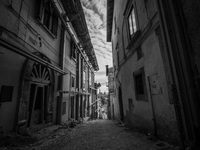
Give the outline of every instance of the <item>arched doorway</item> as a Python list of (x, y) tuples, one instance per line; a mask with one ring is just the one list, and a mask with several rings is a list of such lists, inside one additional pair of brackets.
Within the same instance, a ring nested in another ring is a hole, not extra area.
[[(20, 122), (26, 122), (26, 127), (32, 127), (49, 122), (51, 122), (53, 117), (53, 91), (54, 73), (47, 67), (33, 61), (29, 60), (27, 60), (24, 65), (24, 68), (22, 74), (21, 96), (19, 106), (19, 111), (18, 124), (20, 124)], [(51, 62), (50, 61), (47, 57), (40, 53), (36, 53), (35, 55), (36, 55), (40, 58), (46, 60), (47, 62)]]
[(49, 69), (48, 69), (43, 66), (39, 64), (35, 63), (33, 66), (31, 76), (30, 96), (29, 100), (28, 113), (28, 121), (27, 125), (28, 127), (43, 123), (47, 122), (47, 118), (46, 114), (48, 113), (48, 100), (49, 90), (50, 78), (50, 74)]

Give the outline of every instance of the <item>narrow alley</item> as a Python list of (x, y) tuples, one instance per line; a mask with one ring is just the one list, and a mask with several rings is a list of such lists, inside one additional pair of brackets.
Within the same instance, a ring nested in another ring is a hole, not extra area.
[(0, 150), (94, 150), (116, 150), (200, 150), (200, 13), (200, 0), (63, 0), (0, 0)]
[[(149, 134), (145, 134), (141, 132), (136, 131), (126, 127), (119, 122), (108, 120), (91, 120), (93, 121), (88, 121), (78, 125), (74, 128), (70, 129), (61, 127), (52, 132), (42, 140), (39, 140), (39, 143), (35, 142), (33, 145), (33, 143), (28, 146), (19, 148), (11, 148), (9, 149), (32, 150), (103, 150), (159, 150), (178, 150), (179, 148), (175, 146), (170, 145), (163, 141), (159, 140), (153, 136)], [(49, 129), (46, 128), (47, 133)], [(44, 136), (43, 132), (42, 135), (40, 136)]]

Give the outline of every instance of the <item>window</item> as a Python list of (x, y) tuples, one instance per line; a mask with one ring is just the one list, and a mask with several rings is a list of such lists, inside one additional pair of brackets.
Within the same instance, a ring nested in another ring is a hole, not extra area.
[(71, 76), (71, 87), (74, 88), (75, 88), (75, 77), (73, 76)]
[(142, 100), (146, 101), (147, 100), (146, 93), (146, 87), (145, 80), (144, 69), (142, 68), (133, 73), (134, 81), (135, 90), (135, 94), (136, 100)]
[(135, 83), (136, 91), (136, 95), (140, 95), (144, 94), (144, 87), (142, 73), (141, 73), (135, 76)]
[(39, 18), (41, 22), (48, 31), (55, 36), (57, 36), (58, 23), (58, 19), (55, 8), (53, 6), (52, 2), (49, 0), (41, 0), (40, 9)]
[(128, 16), (128, 20), (129, 32), (130, 36), (132, 37), (137, 30), (136, 19), (135, 11), (133, 6), (132, 6)]
[(75, 61), (76, 60), (76, 56), (77, 48), (76, 44), (72, 41), (71, 44), (71, 59), (72, 57)]
[(139, 23), (137, 12), (136, 2), (132, 0), (129, 0), (126, 5), (125, 9), (124, 14), (126, 21), (126, 26), (123, 27), (126, 28), (122, 30), (125, 31), (126, 31), (128, 39), (129, 39), (127, 44), (128, 44), (126, 49), (129, 50), (133, 47), (134, 43), (140, 38), (138, 38), (141, 32), (139, 29)]

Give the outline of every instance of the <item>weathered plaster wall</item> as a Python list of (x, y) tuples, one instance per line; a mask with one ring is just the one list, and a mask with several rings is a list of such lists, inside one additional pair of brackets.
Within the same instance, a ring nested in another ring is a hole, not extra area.
[[(140, 36), (129, 50), (127, 47), (130, 41), (127, 31), (128, 32), (127, 23), (124, 19), (123, 13), (125, 9), (126, 3), (128, 1), (115, 1), (115, 5), (114, 9), (112, 35), (113, 53), (114, 59), (116, 59), (117, 52), (115, 48), (117, 41), (119, 44), (120, 58), (121, 62), (119, 68), (115, 70), (116, 82), (117, 87), (121, 86), (122, 90), (122, 94), (123, 104), (125, 119), (125, 123), (132, 127), (136, 127), (147, 130), (146, 131), (154, 133), (154, 127), (152, 105), (153, 100), (153, 109), (155, 113), (156, 124), (158, 135), (162, 138), (166, 138), (174, 140), (178, 139), (178, 132), (175, 114), (174, 106), (169, 101), (169, 96), (168, 87), (166, 79), (164, 67), (161, 55), (161, 51), (159, 44), (158, 38), (155, 32), (156, 27), (158, 27), (158, 17), (155, 10), (155, 5), (149, 5), (149, 11), (152, 15), (153, 19), (148, 17), (144, 1), (136, 0), (135, 2), (137, 11), (138, 23), (138, 27), (141, 32)], [(136, 100), (135, 91), (135, 85), (133, 75), (133, 73), (142, 67), (144, 68), (145, 80), (145, 86), (147, 90), (147, 97), (146, 101)], [(157, 84), (160, 93), (151, 96), (149, 85), (148, 77), (153, 75), (156, 74)], [(136, 48), (138, 48), (140, 45), (143, 54), (142, 58), (138, 60)], [(119, 29), (119, 31), (116, 35), (115, 30), (115, 26), (114, 19), (115, 15), (117, 19), (116, 24)], [(117, 66), (116, 60), (114, 60), (114, 65)], [(123, 49), (126, 55), (125, 55), (120, 55), (123, 54)], [(124, 56), (126, 57), (124, 63), (123, 61)], [(117, 99), (118, 97), (118, 89), (117, 91)], [(148, 22), (151, 21), (151, 24)]]
[[(59, 66), (60, 34), (60, 30), (61, 22), (59, 21), (58, 33), (56, 38), (50, 35), (38, 21), (36, 15), (38, 12), (38, 3), (35, 1), (23, 1), (19, 0), (13, 1), (12, 6), (10, 0), (2, 0), (0, 3), (0, 11), (1, 9), (0, 18), (0, 27), (1, 25), (0, 33), (1, 37), (8, 40), (12, 42), (18, 46), (21, 47), (30, 52), (40, 52), (47, 56), (51, 61), (52, 65)], [(13, 98), (12, 102), (5, 102), (1, 104), (0, 111), (0, 128), (7, 128), (3, 131), (9, 131), (13, 130), (14, 123), (14, 119), (16, 114), (17, 98), (19, 98), (17, 89), (20, 87), (21, 81), (19, 82), (20, 77), (22, 69), (22, 65), (24, 64), (25, 58), (10, 51), (1, 47), (0, 50), (1, 54), (0, 55), (0, 68), (1, 72), (0, 77), (1, 82), (0, 89), (2, 85), (10, 85), (14, 86)], [(54, 83), (55, 87), (53, 92), (54, 94), (53, 107), (54, 115), (56, 115), (56, 108), (57, 102), (56, 104), (57, 86), (57, 80), (56, 78)], [(53, 116), (53, 123), (56, 119), (56, 116)], [(55, 76), (57, 79), (57, 74)]]
[(10, 51), (9, 51), (2, 47), (0, 47), (0, 52), (3, 54), (0, 54), (0, 78), (0, 92), (3, 85), (8, 86), (13, 86), (14, 88), (14, 89), (11, 102), (4, 102), (0, 103), (0, 131), (4, 131), (6, 132), (13, 129), (14, 125), (16, 109), (18, 91), (20, 74), (24, 59), (24, 58)]

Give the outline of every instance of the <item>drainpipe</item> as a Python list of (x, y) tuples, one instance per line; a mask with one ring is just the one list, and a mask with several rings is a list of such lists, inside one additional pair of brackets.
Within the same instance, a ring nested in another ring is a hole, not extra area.
[[(62, 25), (61, 29), (61, 33), (60, 48), (60, 52), (59, 57), (60, 55), (59, 59), (60, 57), (59, 61), (60, 67), (63, 71), (64, 70), (65, 56), (65, 42), (66, 32), (64, 28), (63, 27)], [(62, 118), (62, 104), (63, 96), (63, 92), (59, 92), (59, 96), (57, 98), (57, 109), (56, 120), (56, 124), (61, 124)], [(58, 91), (63, 91), (63, 79), (64, 77), (61, 73), (58, 77)]]

